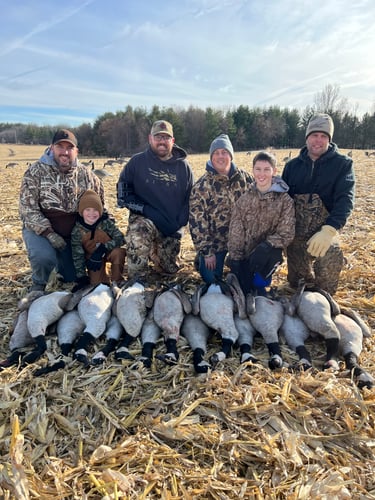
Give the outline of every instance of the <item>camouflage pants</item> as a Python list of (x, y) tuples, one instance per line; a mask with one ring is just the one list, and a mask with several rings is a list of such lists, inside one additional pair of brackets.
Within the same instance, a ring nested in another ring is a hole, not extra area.
[(169, 237), (164, 237), (156, 227), (151, 220), (139, 215), (131, 214), (129, 218), (127, 233), (125, 237), (127, 250), (128, 276), (130, 278), (146, 275), (149, 268), (149, 262), (153, 263), (155, 272), (170, 274), (174, 274), (180, 269), (177, 263), (181, 245), (180, 239)]
[(325, 223), (329, 214), (318, 194), (299, 194), (294, 197), (296, 216), (295, 239), (287, 249), (288, 280), (292, 287), (296, 288), (300, 279), (304, 279), (307, 284), (314, 285), (328, 292), (332, 295), (336, 292), (340, 275), (344, 261), (343, 253), (339, 245), (339, 240), (337, 236), (325, 255), (326, 256), (317, 258), (310, 256), (307, 251), (307, 242)]
[(340, 275), (344, 261), (343, 253), (338, 243), (333, 244), (329, 249), (324, 257), (315, 258), (309, 255), (307, 251), (307, 245), (305, 240), (295, 239), (287, 249), (288, 280), (292, 287), (296, 288), (300, 279), (304, 279), (307, 284), (316, 286), (324, 290), (333, 295), (337, 290)]

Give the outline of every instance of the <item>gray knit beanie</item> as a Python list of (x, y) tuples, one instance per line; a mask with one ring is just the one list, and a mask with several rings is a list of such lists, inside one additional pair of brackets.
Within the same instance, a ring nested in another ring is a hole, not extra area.
[(332, 140), (334, 129), (334, 124), (332, 118), (327, 114), (319, 113), (321, 114), (314, 115), (310, 120), (307, 127), (306, 132), (305, 138), (307, 138), (311, 133), (316, 132), (320, 132), (324, 133), (329, 136), (330, 141)]
[(221, 134), (213, 140), (210, 146), (209, 152), (210, 158), (211, 158), (214, 151), (218, 149), (226, 149), (229, 153), (231, 155), (231, 159), (233, 160), (234, 154), (234, 152), (232, 144), (227, 134)]

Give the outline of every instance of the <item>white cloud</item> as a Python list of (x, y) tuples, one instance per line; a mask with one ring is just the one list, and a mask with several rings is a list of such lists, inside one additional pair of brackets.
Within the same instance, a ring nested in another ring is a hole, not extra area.
[(129, 105), (133, 107), (170, 106), (228, 107), (243, 104), (250, 106), (276, 105), (301, 108), (313, 103), (314, 95), (328, 84), (340, 84), (342, 96), (357, 105), (360, 113), (371, 110), (375, 99), (375, 76), (371, 62), (375, 47), (375, 32), (372, 25), (375, 9), (372, 0), (333, 0), (319, 5), (303, 0), (266, 0), (262, 1), (234, 0), (185, 0), (161, 4), (140, 0), (136, 2), (123, 2), (92, 0), (67, 0), (62, 6), (43, 0), (31, 6), (24, 0), (20, 0), (16, 6), (8, 5), (3, 8), (0, 38), (0, 62), (2, 69), (0, 80), (0, 121), (10, 121), (10, 110), (19, 110), (20, 121), (27, 121), (28, 111), (40, 106), (42, 121), (51, 109), (52, 120), (71, 119), (74, 126), (83, 117), (95, 117), (106, 111), (116, 111)]

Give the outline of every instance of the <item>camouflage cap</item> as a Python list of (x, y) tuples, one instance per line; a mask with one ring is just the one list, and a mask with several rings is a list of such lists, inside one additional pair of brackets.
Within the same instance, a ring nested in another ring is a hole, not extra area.
[(65, 141), (70, 143), (74, 146), (77, 146), (78, 144), (77, 140), (74, 134), (70, 131), (66, 129), (59, 129), (54, 135), (52, 140), (52, 144), (57, 144), (57, 143)]
[(172, 124), (167, 121), (163, 120), (158, 120), (153, 123), (151, 130), (151, 135), (164, 134), (168, 135), (173, 138), (173, 129)]

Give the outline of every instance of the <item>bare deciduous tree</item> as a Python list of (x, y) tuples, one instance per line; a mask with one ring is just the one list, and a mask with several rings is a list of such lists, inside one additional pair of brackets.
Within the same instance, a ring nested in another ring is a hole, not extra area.
[(347, 111), (348, 103), (347, 99), (340, 96), (340, 86), (337, 84), (327, 84), (323, 89), (314, 96), (314, 108), (316, 112), (326, 113), (331, 114), (343, 114)]

